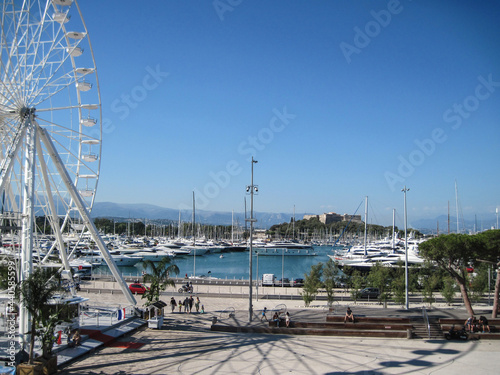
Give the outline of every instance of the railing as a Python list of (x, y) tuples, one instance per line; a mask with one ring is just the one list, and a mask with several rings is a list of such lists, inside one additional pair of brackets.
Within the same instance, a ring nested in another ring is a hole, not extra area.
[(429, 340), (431, 337), (430, 328), (430, 324), (429, 319), (425, 306), (422, 306), (422, 311), (424, 323), (426, 326)]
[(100, 306), (96, 306), (82, 305), (80, 312), (80, 326), (90, 325), (94, 325), (98, 327), (103, 326), (110, 326), (124, 319), (128, 316), (133, 315), (133, 306), (105, 306), (107, 307)]

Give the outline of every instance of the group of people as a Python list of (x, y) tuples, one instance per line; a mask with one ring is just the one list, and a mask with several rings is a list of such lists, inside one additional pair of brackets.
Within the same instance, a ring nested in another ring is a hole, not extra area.
[(172, 314), (174, 312), (176, 307), (178, 306), (179, 308), (179, 313), (183, 312), (182, 311), (182, 307), (184, 307), (184, 312), (190, 313), (193, 312), (193, 305), (197, 313), (200, 313), (200, 305), (201, 307), (201, 311), (202, 315), (205, 311), (204, 310), (204, 305), (201, 305), (199, 297), (196, 297), (196, 301), (192, 295), (185, 298), (184, 301), (180, 300), (177, 302), (174, 297), (171, 297), (170, 305), (172, 310)]
[[(282, 319), (280, 316), (281, 312), (280, 311), (276, 311), (273, 316), (272, 319), (275, 323), (276, 321), (276, 325), (278, 328)], [(285, 326), (288, 328), (290, 325), (290, 315), (288, 311), (284, 314)], [(267, 322), (268, 320), (266, 315), (267, 311), (267, 307), (263, 307), (265, 308), (262, 310), (261, 319), (260, 318), (261, 322), (265, 319)]]
[(481, 332), (485, 334), (486, 330), (491, 333), (488, 321), (486, 317), (482, 316), (479, 317), (479, 320), (477, 319), (472, 315), (466, 320), (464, 325), (467, 332)]

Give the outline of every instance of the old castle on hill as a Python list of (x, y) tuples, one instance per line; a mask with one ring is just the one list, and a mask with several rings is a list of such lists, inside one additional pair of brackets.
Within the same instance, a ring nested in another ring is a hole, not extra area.
[(346, 214), (340, 215), (336, 213), (332, 212), (328, 212), (330, 213), (326, 213), (319, 215), (304, 215), (303, 219), (308, 220), (312, 218), (317, 218), (320, 222), (324, 224), (328, 224), (338, 222), (347, 222), (351, 220), (355, 222), (363, 223), (362, 222), (361, 215), (352, 215)]

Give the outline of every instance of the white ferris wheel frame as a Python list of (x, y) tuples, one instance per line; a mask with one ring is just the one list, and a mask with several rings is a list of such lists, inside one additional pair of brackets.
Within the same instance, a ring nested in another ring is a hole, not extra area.
[[(98, 80), (93, 52), (87, 30), (77, 0), (24, 0), (21, 10), (15, 0), (4, 0), (2, 12), (2, 23), (0, 27), (0, 134), (0, 193), (9, 197), (12, 210), (20, 204), (21, 240), (19, 280), (25, 280), (33, 271), (34, 229), (36, 214), (35, 205), (44, 202), (43, 213), (50, 223), (55, 240), (50, 250), (40, 263), (49, 262), (49, 255), (58, 248), (63, 270), (71, 270), (69, 259), (73, 254), (63, 240), (63, 229), (71, 224), (72, 214), (76, 213), (98, 248), (125, 296), (132, 305), (136, 306), (136, 301), (90, 217), (90, 211), (94, 202), (100, 166), (102, 128), (100, 122), (102, 118)], [(24, 345), (28, 329), (29, 315), (21, 302), (19, 331), (21, 340)], [(67, 31), (66, 24), (70, 21), (69, 10), (74, 5), (83, 31)], [(90, 51), (91, 67), (78, 67), (76, 59), (83, 54), (82, 40)], [(82, 93), (89, 91), (93, 86), (96, 94), (94, 103), (85, 100)], [(60, 224), (59, 206), (66, 207), (63, 223)], [(63, 104), (62, 94), (71, 91), (67, 99), (76, 101)], [(99, 144), (99, 157), (92, 154), (91, 146)], [(60, 113), (70, 113), (71, 119), (62, 121)], [(98, 119), (91, 117), (89, 112), (98, 110)], [(84, 145), (88, 145), (88, 154), (84, 154)], [(89, 165), (96, 161), (96, 168)], [(51, 31), (54, 40), (49, 40)], [(96, 83), (88, 82), (91, 77)], [(89, 180), (93, 181), (88, 189)]]

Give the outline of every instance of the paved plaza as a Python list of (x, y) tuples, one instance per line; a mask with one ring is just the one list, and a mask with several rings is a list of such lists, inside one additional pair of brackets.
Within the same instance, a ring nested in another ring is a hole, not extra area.
[[(270, 309), (284, 301), (259, 300), (254, 303), (255, 314), (252, 323), (248, 323), (248, 299), (204, 298), (200, 295), (208, 313), (200, 314), (173, 313), (168, 310), (165, 314), (165, 326), (160, 331), (144, 327), (119, 339), (113, 346), (105, 347), (76, 360), (61, 370), (60, 374), (128, 374), (132, 375), (149, 374), (303, 374), (418, 374), (497, 373), (500, 365), (500, 340), (480, 340), (463, 342), (453, 341), (310, 336), (295, 336), (283, 334), (255, 334), (211, 332), (210, 327), (213, 317), (223, 318), (222, 324), (249, 325), (263, 325), (257, 315), (264, 306)], [(301, 301), (285, 302), (294, 319), (324, 319), (326, 312), (321, 305), (306, 309)], [(384, 309), (379, 306), (354, 305), (354, 313), (370, 315), (396, 315), (405, 313), (397, 308)], [(430, 312), (448, 316), (464, 317), (465, 312), (459, 308), (449, 309), (431, 309)], [(123, 296), (116, 294), (112, 295), (93, 295), (92, 301), (98, 303), (103, 300), (118, 302)], [(230, 306), (235, 309), (235, 316), (230, 318), (221, 313)], [(418, 314), (420, 309), (416, 308), (407, 313)], [(165, 301), (171, 298), (164, 296)]]

